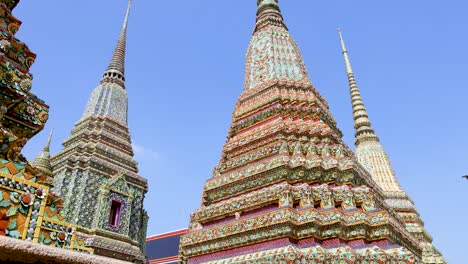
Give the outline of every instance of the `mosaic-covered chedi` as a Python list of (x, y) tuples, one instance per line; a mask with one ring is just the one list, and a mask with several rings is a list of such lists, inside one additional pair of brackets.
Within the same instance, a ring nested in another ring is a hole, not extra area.
[(55, 189), (65, 200), (63, 211), (70, 221), (79, 226), (77, 232), (90, 248), (94, 248), (94, 253), (114, 258), (141, 263), (146, 261), (144, 255), (145, 240), (148, 217), (143, 207), (144, 196), (147, 191), (147, 180), (138, 174), (138, 167), (134, 157), (129, 130), (127, 122), (128, 98), (125, 85), (125, 60), (127, 27), (131, 4), (129, 0), (123, 27), (110, 63), (101, 80), (100, 84), (93, 91), (82, 117), (75, 125), (70, 137), (63, 142), (63, 149), (51, 159)]
[[(64, 248), (87, 253), (93, 253), (93, 249), (84, 246), (84, 241), (79, 240), (76, 232), (77, 226), (66, 221), (62, 213), (63, 200), (51, 190), (50, 171), (45, 172), (41, 166), (34, 168), (21, 153), (22, 149), (28, 141), (32, 137), (42, 130), (48, 118), (49, 107), (40, 99), (30, 91), (32, 87), (32, 74), (28, 71), (37, 56), (30, 51), (26, 44), (17, 39), (15, 35), (22, 23), (10, 13), (20, 1), (10, 0), (1, 0), (0, 5), (0, 145), (0, 235), (34, 242), (59, 248)], [(10, 261), (7, 256), (0, 254), (0, 261)], [(0, 252), (6, 252), (2, 245)]]
[(358, 161), (351, 150), (347, 147), (326, 102), (312, 85), (299, 49), (289, 32), (279, 8), (277, 0), (258, 0), (257, 20), (246, 58), (245, 87), (236, 104), (227, 141), (223, 148), (220, 163), (214, 168), (212, 178), (205, 183), (201, 207), (191, 215), (189, 232), (181, 237), (179, 260), (183, 263), (405, 263), (421, 263), (423, 249), (418, 238), (406, 229), (407, 223), (386, 201), (385, 191)]
[(432, 238), (428, 232), (424, 229), (424, 224), (419, 215), (412, 200), (401, 187), (395, 173), (388, 156), (372, 126), (353, 72), (348, 52), (342, 34), (341, 30), (339, 30), (339, 35), (346, 68), (350, 91), (352, 106), (355, 131), (355, 153), (358, 160), (371, 175), (376, 184), (382, 189), (385, 201), (399, 216), (403, 221), (407, 230), (418, 240), (423, 251), (423, 263), (446, 263), (439, 252), (432, 244)]

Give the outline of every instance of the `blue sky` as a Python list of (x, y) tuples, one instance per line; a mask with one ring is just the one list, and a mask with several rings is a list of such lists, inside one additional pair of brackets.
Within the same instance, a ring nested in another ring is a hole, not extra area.
[[(463, 263), (465, 249), (462, 242), (468, 235), (465, 225), (468, 221), (468, 181), (462, 181), (461, 176), (468, 173), (467, 104), (468, 62), (466, 25), (468, 21), (466, 0), (451, 0), (443, 1), (339, 1), (281, 0), (281, 5), (286, 22), (301, 49), (313, 83), (328, 101), (348, 144), (353, 145), (353, 127), (347, 82), (336, 29), (342, 27), (358, 82), (375, 129), (389, 154), (402, 185), (414, 200), (435, 243), (450, 263)], [(213, 167), (217, 164), (230, 122), (234, 104), (243, 87), (244, 58), (255, 20), (255, 0), (223, 1), (215, 0), (193, 1), (141, 1), (135, 0), (128, 30), (126, 74), (129, 97), (129, 123), (141, 174), (149, 180), (150, 188), (146, 198), (146, 207), (150, 214), (149, 235), (187, 227), (189, 213), (200, 206), (203, 182), (209, 178)], [(51, 151), (56, 153), (83, 111), (92, 89), (97, 85), (108, 63), (120, 30), (126, 5), (126, 0), (85, 0), (75, 1), (50, 0), (45, 1), (21, 1), (14, 14), (24, 22), (17, 36), (39, 55), (31, 70), (35, 75), (33, 91), (51, 106), (50, 117), (45, 130), (29, 142), (23, 152), (32, 160), (42, 147), (51, 128), (56, 128)]]

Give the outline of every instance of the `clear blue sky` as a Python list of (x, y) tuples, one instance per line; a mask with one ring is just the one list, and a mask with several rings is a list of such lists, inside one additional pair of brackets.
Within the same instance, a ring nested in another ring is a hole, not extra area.
[[(342, 26), (359, 84), (375, 129), (387, 150), (403, 187), (413, 198), (436, 244), (450, 263), (466, 263), (464, 240), (468, 237), (467, 182), (460, 177), (468, 172), (467, 102), (468, 66), (467, 2), (462, 0), (432, 1), (415, 0), (411, 1), (338, 1), (282, 0), (280, 4), (291, 32), (300, 46), (313, 83), (328, 101), (348, 144), (353, 145), (353, 128), (347, 82), (336, 29)], [(129, 26), (126, 72), (129, 101), (129, 123), (141, 174), (149, 179), (150, 189), (146, 198), (146, 207), (150, 214), (149, 235), (186, 227), (190, 212), (199, 207), (203, 183), (210, 177), (212, 169), (219, 161), (221, 149), (226, 137), (234, 104), (243, 87), (244, 57), (254, 24), (256, 0), (221, 1), (217, 0), (149, 1), (135, 0)], [(126, 0), (84, 0), (76, 1), (49, 0), (45, 1), (21, 1), (14, 14), (24, 22), (17, 36), (39, 55), (32, 70), (35, 76), (33, 90), (51, 106), (50, 117), (45, 130), (28, 143), (23, 153), (33, 159), (44, 143), (49, 129), (56, 128), (52, 149), (56, 153), (83, 111), (91, 91), (98, 83), (107, 65), (119, 33), (126, 5)]]

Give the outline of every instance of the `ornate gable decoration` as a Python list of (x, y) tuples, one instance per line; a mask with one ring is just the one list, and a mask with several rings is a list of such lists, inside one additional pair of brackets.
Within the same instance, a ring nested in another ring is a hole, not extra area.
[(115, 192), (128, 197), (132, 197), (128, 184), (125, 178), (125, 174), (124, 172), (120, 172), (120, 173), (113, 177), (104, 187), (104, 189), (106, 189), (110, 191)]

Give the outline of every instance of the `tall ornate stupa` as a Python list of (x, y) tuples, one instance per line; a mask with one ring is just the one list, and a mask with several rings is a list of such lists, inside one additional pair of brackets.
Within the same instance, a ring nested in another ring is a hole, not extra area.
[(129, 2), (122, 30), (110, 63), (104, 74), (100, 84), (93, 91), (86, 108), (81, 118), (75, 125), (70, 137), (63, 142), (63, 149), (52, 158), (55, 190), (61, 194), (65, 201), (64, 214), (68, 216), (69, 221), (79, 226), (79, 235), (86, 241), (86, 245), (94, 249), (95, 254), (107, 256), (124, 260), (143, 262), (147, 222), (148, 218), (143, 206), (144, 197), (147, 190), (147, 180), (138, 174), (138, 167), (134, 157), (127, 120), (128, 97), (125, 88), (125, 70), (124, 66), (126, 46), (127, 25), (131, 6), (131, 0)]
[(431, 243), (433, 238), (430, 235), (424, 228), (424, 224), (417, 211), (412, 200), (401, 187), (395, 173), (388, 156), (373, 129), (359, 89), (357, 84), (348, 53), (342, 34), (341, 30), (338, 30), (349, 83), (354, 122), (355, 134), (355, 153), (358, 160), (371, 175), (376, 184), (382, 189), (385, 201), (398, 215), (405, 224), (406, 229), (419, 241), (423, 251), (423, 263), (446, 263), (440, 254)]
[(180, 262), (185, 263), (402, 263), (420, 263), (422, 256), (420, 241), (406, 228), (407, 224), (386, 201), (385, 191), (356, 159), (352, 151), (347, 147), (325, 100), (312, 85), (299, 49), (289, 32), (282, 15), (277, 0), (257, 0), (257, 20), (246, 58), (245, 87), (236, 104), (227, 140), (223, 148), (220, 163), (214, 168), (212, 178), (205, 183), (201, 207), (191, 215), (189, 232), (181, 237), (180, 250)]

